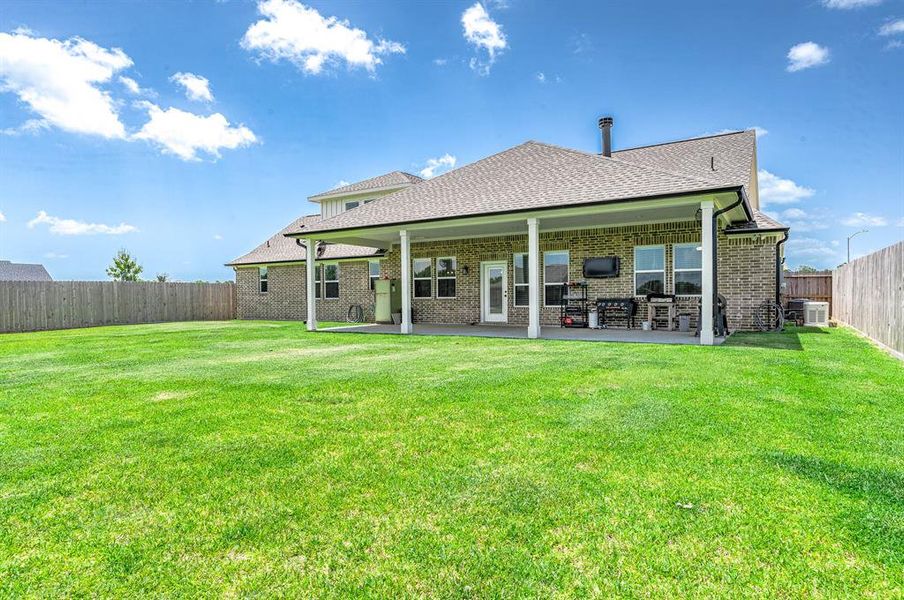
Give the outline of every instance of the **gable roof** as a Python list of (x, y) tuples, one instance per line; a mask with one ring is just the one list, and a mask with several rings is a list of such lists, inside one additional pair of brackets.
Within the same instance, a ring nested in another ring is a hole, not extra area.
[[(248, 253), (237, 258), (225, 265), (230, 266), (256, 265), (291, 262), (306, 261), (306, 247), (297, 243), (295, 239), (286, 237), (285, 234), (291, 231), (301, 231), (305, 228), (321, 220), (320, 214), (304, 216), (294, 220), (287, 226), (272, 236), (266, 241)], [(323, 247), (323, 254), (318, 256), (318, 260), (333, 260), (343, 258), (351, 258), (377, 256), (382, 255), (383, 251), (379, 249), (343, 244), (328, 244)]]
[(389, 173), (361, 181), (342, 186), (331, 190), (310, 196), (308, 199), (315, 202), (326, 198), (370, 191), (375, 190), (383, 190), (398, 187), (406, 187), (423, 181), (421, 177), (402, 171), (394, 171)]
[(51, 277), (43, 265), (39, 264), (35, 264), (13, 263), (7, 260), (0, 260), (0, 281), (53, 281)]
[(747, 182), (702, 177), (702, 170), (688, 174), (642, 164), (615, 156), (610, 158), (529, 140), (522, 144), (381, 198), (377, 201), (337, 215), (306, 228), (305, 231), (330, 231), (491, 214), (683, 194), (743, 185)]

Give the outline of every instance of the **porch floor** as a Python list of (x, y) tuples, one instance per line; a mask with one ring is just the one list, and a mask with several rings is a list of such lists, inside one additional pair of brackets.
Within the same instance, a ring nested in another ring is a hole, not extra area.
[[(699, 345), (699, 340), (693, 332), (687, 333), (661, 330), (651, 331), (644, 331), (640, 329), (610, 329), (564, 328), (553, 326), (541, 327), (541, 339), (614, 342)], [(438, 335), (509, 338), (527, 339), (527, 327), (520, 325), (493, 325), (487, 324), (471, 325), (414, 324), (414, 335)], [(326, 328), (318, 331), (324, 332), (347, 333), (400, 334), (400, 325), (363, 324)], [(720, 345), (725, 338), (716, 337), (715, 344)]]

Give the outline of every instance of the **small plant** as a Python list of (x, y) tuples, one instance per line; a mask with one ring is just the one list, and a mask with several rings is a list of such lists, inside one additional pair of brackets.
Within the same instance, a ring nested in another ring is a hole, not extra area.
[(115, 281), (140, 281), (140, 275), (144, 268), (124, 249), (120, 249), (114, 257), (112, 264), (106, 270), (107, 275)]
[(156, 281), (159, 282), (165, 282), (169, 281), (169, 276), (168, 274), (164, 272), (165, 273), (158, 273), (156, 276)]

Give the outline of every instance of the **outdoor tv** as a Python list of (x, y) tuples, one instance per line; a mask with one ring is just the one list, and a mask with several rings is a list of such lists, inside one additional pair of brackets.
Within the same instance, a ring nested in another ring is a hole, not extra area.
[(583, 268), (583, 274), (584, 278), (607, 278), (618, 277), (620, 272), (620, 259), (616, 256), (601, 257), (589, 258), (584, 261)]

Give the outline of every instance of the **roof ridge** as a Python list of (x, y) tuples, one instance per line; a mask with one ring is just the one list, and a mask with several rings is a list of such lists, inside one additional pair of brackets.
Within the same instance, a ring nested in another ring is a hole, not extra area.
[(709, 139), (733, 135), (743, 134), (751, 132), (756, 132), (752, 129), (744, 129), (742, 130), (732, 131), (675, 140), (626, 148), (624, 148), (617, 150), (613, 150), (613, 153), (629, 151), (642, 149), (669, 145)]

